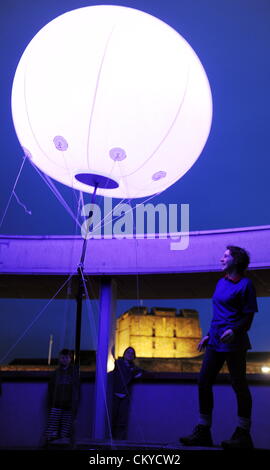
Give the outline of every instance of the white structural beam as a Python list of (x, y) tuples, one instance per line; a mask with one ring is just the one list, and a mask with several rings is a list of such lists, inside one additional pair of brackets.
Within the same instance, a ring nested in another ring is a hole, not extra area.
[[(174, 240), (167, 234), (160, 238), (133, 238), (115, 239), (105, 238), (88, 240), (84, 272), (99, 284), (98, 279), (105, 275), (113, 276), (117, 281), (119, 298), (136, 298), (134, 277), (139, 276), (142, 282), (141, 291), (145, 298), (206, 297), (211, 296), (212, 288), (219, 275), (220, 269), (220, 259), (227, 245), (236, 245), (246, 248), (251, 254), (250, 272), (261, 277), (257, 283), (261, 295), (270, 295), (269, 277), (270, 269), (270, 226), (264, 226), (199, 232), (191, 232), (183, 239)], [(57, 286), (65, 277), (72, 273), (76, 275), (81, 253), (83, 240), (79, 237), (65, 236), (0, 236), (0, 282), (2, 279), (1, 297), (7, 296), (11, 280), (16, 281), (17, 297), (30, 295), (25, 288), (23, 295), (17, 279), (25, 278), (24, 284), (31, 279), (33, 289), (40, 284), (40, 276), (43, 276), (43, 287), (44, 291), (52, 285)], [(194, 291), (194, 282), (201, 280)], [(184, 246), (186, 249), (176, 249)]]
[[(270, 226), (243, 228), (225, 230), (190, 232), (188, 236), (188, 245), (185, 250), (177, 249), (178, 243), (167, 235), (163, 235), (164, 238), (148, 238), (110, 239), (89, 239), (85, 261), (85, 272), (94, 275), (107, 274), (142, 274), (198, 272), (214, 271), (219, 270), (220, 265), (219, 260), (228, 244), (241, 246), (247, 249), (251, 255), (251, 269), (270, 267)], [(72, 271), (76, 272), (80, 258), (83, 241), (81, 237), (67, 236), (0, 236), (0, 274), (68, 274)]]

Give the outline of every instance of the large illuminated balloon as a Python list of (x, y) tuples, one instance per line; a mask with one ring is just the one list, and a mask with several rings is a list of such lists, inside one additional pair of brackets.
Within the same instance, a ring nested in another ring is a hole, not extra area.
[(204, 70), (195, 52), (179, 34), (165, 23), (150, 15), (130, 8), (106, 5), (81, 8), (61, 15), (41, 29), (28, 45), (21, 58), (14, 79), (12, 94), (12, 111), (15, 128), (20, 142), (25, 152), (37, 167), (54, 179), (82, 191), (93, 192), (93, 186), (98, 185), (98, 194), (120, 198), (136, 198), (160, 192), (170, 186), (189, 170), (201, 153), (209, 134), (212, 116), (212, 103), (210, 87)]

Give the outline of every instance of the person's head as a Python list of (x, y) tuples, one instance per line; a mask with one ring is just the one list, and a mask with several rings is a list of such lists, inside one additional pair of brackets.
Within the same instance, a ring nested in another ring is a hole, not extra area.
[(66, 368), (69, 366), (73, 359), (73, 354), (71, 350), (65, 348), (61, 350), (59, 354), (59, 358), (58, 360), (60, 367)]
[(130, 362), (134, 361), (134, 360), (136, 357), (135, 349), (133, 347), (130, 347), (126, 348), (123, 354), (123, 358)]
[(249, 265), (250, 259), (248, 252), (244, 249), (237, 246), (228, 245), (220, 261), (221, 261), (223, 271), (230, 273), (236, 273), (242, 275), (245, 271)]

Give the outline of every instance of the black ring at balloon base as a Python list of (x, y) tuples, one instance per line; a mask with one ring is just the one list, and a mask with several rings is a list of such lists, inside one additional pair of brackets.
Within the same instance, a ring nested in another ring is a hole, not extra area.
[(114, 180), (106, 176), (90, 173), (80, 173), (75, 175), (75, 178), (80, 182), (87, 185), (92, 187), (96, 187), (106, 189), (114, 189), (119, 187), (119, 184)]

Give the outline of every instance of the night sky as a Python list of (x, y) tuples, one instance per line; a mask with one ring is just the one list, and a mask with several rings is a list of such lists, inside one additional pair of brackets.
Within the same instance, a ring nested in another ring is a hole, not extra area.
[[(1, 126), (1, 181), (0, 220), (4, 213), (21, 164), (23, 155), (12, 122), (10, 100), (13, 79), (17, 65), (26, 46), (36, 33), (51, 20), (63, 13), (80, 7), (102, 4), (112, 4), (132, 7), (154, 15), (170, 25), (186, 39), (200, 58), (209, 79), (213, 100), (213, 122), (209, 138), (200, 157), (192, 168), (174, 185), (152, 200), (152, 204), (165, 203), (188, 203), (190, 207), (190, 230), (202, 230), (269, 225), (269, 184), (270, 60), (269, 48), (270, 40), (270, 2), (266, 0), (127, 0), (118, 2), (67, 0), (2, 0), (0, 6), (1, 72), (0, 100)], [(65, 211), (33, 168), (26, 162), (16, 188), (16, 193), (22, 203), (32, 215), (27, 214), (22, 206), (13, 197), (0, 228), (1, 234), (38, 235), (79, 234), (73, 220)], [(75, 301), (59, 300), (51, 303), (22, 340), (4, 361), (8, 361), (13, 357), (28, 356), (47, 357), (49, 335), (54, 334), (54, 356), (63, 346), (72, 347), (73, 342)], [(11, 300), (1, 300), (1, 340), (0, 355), (2, 359), (48, 301), (17, 301)], [(269, 310), (270, 304), (269, 299), (259, 299), (260, 312), (256, 319), (250, 336), (254, 350), (270, 350), (269, 337)], [(148, 306), (154, 305), (181, 308), (197, 308), (200, 312), (203, 331), (207, 330), (211, 316), (211, 300), (182, 300), (146, 301), (141, 303)], [(90, 349), (95, 346), (95, 334), (89, 324), (89, 318), (97, 318), (98, 305), (94, 302), (91, 311), (84, 311), (82, 349)], [(57, 187), (70, 206), (75, 210), (75, 197), (71, 189), (57, 183)], [(136, 302), (122, 302), (118, 302), (118, 315)]]

